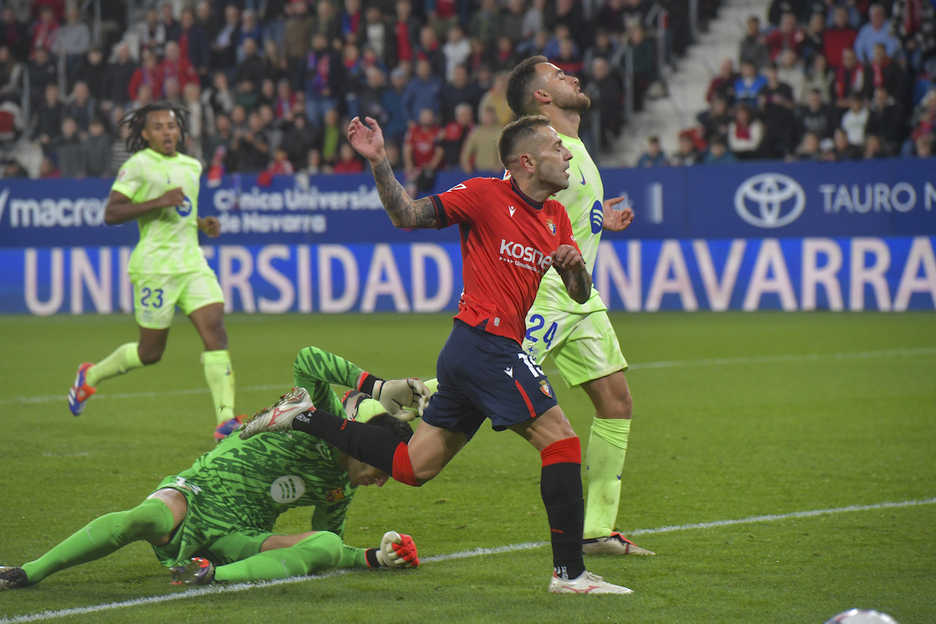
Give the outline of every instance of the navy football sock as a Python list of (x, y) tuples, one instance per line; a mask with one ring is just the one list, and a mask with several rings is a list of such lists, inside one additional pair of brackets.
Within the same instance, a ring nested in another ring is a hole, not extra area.
[(316, 409), (296, 416), (292, 424), (292, 428), (320, 438), (353, 458), (375, 467), (389, 474), (393, 474), (394, 458), (398, 445), (403, 444), (399, 437), (389, 430), (379, 426), (347, 420), (321, 409)]
[(542, 452), (541, 493), (549, 522), (555, 573), (561, 577), (573, 579), (581, 575), (585, 570), (581, 546), (584, 523), (584, 502), (581, 475), (581, 446), (578, 438), (570, 438), (548, 445)]

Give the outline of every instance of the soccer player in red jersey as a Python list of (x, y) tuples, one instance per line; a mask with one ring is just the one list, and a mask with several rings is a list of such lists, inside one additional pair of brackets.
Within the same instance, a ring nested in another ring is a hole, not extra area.
[[(473, 178), (439, 195), (413, 201), (395, 178), (386, 156), (382, 132), (374, 119), (353, 119), (347, 135), (352, 146), (370, 161), (382, 203), (396, 228), (441, 228), (458, 223), (461, 235), (464, 289), (452, 331), (437, 362), (438, 389), (425, 408), (422, 421), (408, 445), (382, 434), (379, 428), (362, 425), (316, 409), (259, 416), (246, 425), (240, 436), (249, 437), (261, 431), (294, 429), (318, 436), (349, 455), (383, 470), (400, 482), (419, 487), (437, 475), (489, 418), (495, 430), (511, 429), (528, 441), (542, 454), (541, 493), (549, 522), (554, 568), (548, 591), (558, 593), (628, 594), (632, 590), (606, 582), (585, 570), (581, 541), (584, 518), (580, 441), (559, 406), (545, 374), (520, 347), (525, 333), (525, 318), (544, 274), (552, 268), (559, 273), (572, 300), (583, 303), (590, 296), (592, 281), (572, 235), (571, 224), (562, 205), (548, 197), (568, 186), (570, 154), (545, 116), (523, 117), (505, 127), (498, 143), (499, 157), (511, 175), (509, 179)], [(366, 379), (360, 389), (367, 393)]]

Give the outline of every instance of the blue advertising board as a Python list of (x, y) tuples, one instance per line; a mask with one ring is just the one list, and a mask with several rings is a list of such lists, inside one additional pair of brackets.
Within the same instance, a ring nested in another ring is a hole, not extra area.
[[(593, 277), (610, 308), (630, 310), (763, 309), (899, 310), (936, 308), (936, 261), (932, 250), (936, 231), (936, 167), (926, 160), (897, 159), (835, 164), (748, 163), (731, 166), (603, 170), (606, 197), (623, 196), (635, 212), (635, 221), (625, 233), (605, 233)], [(230, 311), (271, 313), (288, 312), (454, 311), (462, 285), (458, 230), (395, 230), (384, 213), (371, 175), (283, 176), (262, 187), (254, 176), (226, 176), (218, 186), (201, 185), (199, 214), (218, 216), (222, 224), (221, 238), (202, 241), (210, 264), (217, 271)], [(3, 181), (0, 196), (0, 313), (71, 314), (130, 311), (133, 302), (126, 269), (137, 234), (136, 224), (105, 227), (102, 215), (111, 180)], [(435, 188), (439, 193), (465, 179), (460, 173), (442, 173)]]

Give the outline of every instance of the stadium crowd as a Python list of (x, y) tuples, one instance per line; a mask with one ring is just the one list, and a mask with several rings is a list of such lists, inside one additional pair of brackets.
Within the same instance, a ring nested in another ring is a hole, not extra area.
[[(126, 130), (118, 124), (123, 114), (154, 100), (183, 104), (189, 112), (185, 151), (201, 160), (211, 177), (226, 172), (263, 171), (273, 175), (297, 172), (361, 172), (365, 166), (344, 138), (348, 120), (357, 115), (378, 119), (389, 141), (391, 162), (415, 181), (427, 183), (438, 169), (501, 170), (494, 138), (513, 117), (505, 97), (505, 76), (520, 59), (542, 53), (567, 72), (579, 76), (596, 105), (584, 126), (586, 144), (607, 149), (624, 122), (624, 50), (632, 52), (637, 104), (656, 75), (656, 45), (643, 26), (654, 23), (651, 11), (666, 5), (670, 11), (670, 47), (682, 52), (688, 40), (688, 0), (212, 0), (120, 1), (100, 3), (100, 24), (66, 0), (6, 0), (0, 16), (0, 133), (6, 176), (23, 176), (22, 152), (41, 153), (40, 177), (112, 176), (129, 156), (122, 143)], [(714, 15), (714, 0), (702, 0), (699, 10), (704, 17)]]
[(772, 0), (765, 25), (757, 16), (748, 17), (746, 35), (740, 43), (737, 62), (725, 58), (707, 90), (708, 108), (698, 115), (699, 125), (679, 132), (677, 152), (669, 157), (663, 153), (658, 137), (651, 137), (637, 166), (687, 165), (757, 159), (784, 159), (788, 161), (848, 161), (892, 156), (931, 157), (936, 134), (936, 4), (930, 0), (899, 0), (873, 4), (866, 0)]

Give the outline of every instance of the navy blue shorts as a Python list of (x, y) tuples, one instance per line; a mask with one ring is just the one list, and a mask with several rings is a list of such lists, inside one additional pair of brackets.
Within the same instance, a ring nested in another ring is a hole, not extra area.
[(439, 356), (437, 366), (438, 390), (432, 397), (422, 417), (423, 421), (455, 433), (464, 433), (470, 440), (486, 418), (491, 420), (492, 428), (499, 431), (539, 416), (558, 404), (551, 386), (542, 370), (517, 342), (506, 337), (495, 335), (457, 320)]

